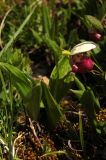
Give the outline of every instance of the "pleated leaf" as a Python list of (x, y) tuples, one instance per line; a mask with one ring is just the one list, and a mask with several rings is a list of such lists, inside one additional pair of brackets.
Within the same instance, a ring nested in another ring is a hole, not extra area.
[(57, 122), (60, 122), (58, 121), (62, 119), (64, 120), (65, 118), (60, 107), (60, 106), (53, 97), (48, 88), (44, 82), (42, 82), (42, 97), (46, 112), (47, 116), (48, 124), (49, 128), (52, 129), (56, 127)]
[(42, 90), (40, 82), (36, 81), (35, 81), (32, 79), (27, 75), (21, 71), (17, 68), (7, 63), (0, 62), (0, 68), (6, 73), (10, 75), (12, 80), (13, 84), (16, 88), (22, 97), (23, 99), (24, 105), (25, 103), (26, 110), (28, 114), (33, 120), (37, 120), (40, 108), (41, 97), (42, 95)]
[(21, 71), (17, 68), (12, 65), (8, 64), (9, 63), (0, 62), (0, 68), (6, 73), (11, 75), (11, 78), (14, 85), (23, 97), (25, 97), (30, 93), (31, 89), (32, 82), (31, 81), (30, 77)]
[(98, 111), (100, 107), (99, 101), (98, 101), (91, 88), (89, 86), (84, 92), (82, 97), (80, 101), (83, 107), (84, 107), (87, 114), (88, 118), (89, 121), (92, 126), (95, 126), (96, 118), (96, 111)]
[(52, 72), (50, 77), (50, 81), (49, 86), (50, 86), (50, 90), (53, 96), (57, 101), (58, 102), (60, 101), (63, 96), (67, 94), (67, 90), (68, 91), (70, 87), (72, 82), (73, 82), (73, 76), (70, 71), (71, 71), (71, 67), (70, 65), (69, 58), (67, 57), (62, 57), (58, 63), (57, 63)]
[(40, 110), (40, 104), (42, 95), (42, 91), (41, 82), (39, 81), (35, 81), (33, 84), (32, 90), (31, 91), (29, 95), (24, 99), (24, 103), (26, 107), (26, 110), (28, 114), (31, 118), (31, 119), (36, 121), (38, 118), (38, 117)]
[(90, 15), (86, 15), (85, 18), (90, 24), (91, 25), (95, 28), (99, 30), (103, 31), (103, 26), (101, 22), (101, 20), (100, 22), (97, 18)]

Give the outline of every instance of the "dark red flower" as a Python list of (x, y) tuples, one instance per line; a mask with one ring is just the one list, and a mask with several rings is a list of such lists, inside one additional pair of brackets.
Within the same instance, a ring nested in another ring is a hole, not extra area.
[(93, 69), (94, 63), (91, 58), (86, 58), (81, 62), (80, 62), (78, 66), (79, 70), (78, 72), (82, 73), (91, 71)]
[(76, 64), (73, 64), (72, 67), (72, 72), (77, 73), (83, 73), (88, 72), (92, 70), (94, 66), (94, 63), (91, 58), (85, 57), (82, 61)]

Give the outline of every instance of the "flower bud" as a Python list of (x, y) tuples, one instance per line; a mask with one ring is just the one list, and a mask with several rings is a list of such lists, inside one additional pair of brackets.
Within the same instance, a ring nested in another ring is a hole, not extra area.
[(72, 72), (77, 73), (79, 69), (77, 65), (75, 64), (73, 64), (72, 67)]
[(96, 41), (96, 42), (101, 40), (102, 38), (102, 34), (93, 30), (89, 31), (89, 38), (94, 41)]
[(103, 36), (99, 33), (95, 33), (95, 39), (96, 41), (100, 41), (102, 37)]

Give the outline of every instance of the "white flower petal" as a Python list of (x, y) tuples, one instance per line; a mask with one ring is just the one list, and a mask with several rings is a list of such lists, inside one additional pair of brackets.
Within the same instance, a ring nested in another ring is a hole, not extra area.
[(91, 50), (96, 48), (98, 46), (93, 42), (89, 41), (85, 41), (85, 42), (80, 43), (76, 45), (76, 46), (72, 48), (71, 53), (71, 55), (73, 55), (81, 53), (87, 52)]

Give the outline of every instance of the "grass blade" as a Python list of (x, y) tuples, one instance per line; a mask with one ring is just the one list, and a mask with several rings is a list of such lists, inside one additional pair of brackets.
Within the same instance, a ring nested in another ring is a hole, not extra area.
[(42, 11), (42, 22), (43, 20), (42, 24), (44, 28), (44, 34), (45, 32), (48, 36), (49, 38), (50, 36), (51, 22), (50, 11), (48, 5), (45, 3), (48, 3), (44, 1), (42, 4), (42, 9), (41, 7)]
[(10, 40), (5, 46), (0, 53), (0, 57), (1, 57), (3, 53), (7, 51), (8, 49), (16, 39), (20, 33), (21, 33), (23, 29), (30, 19), (36, 8), (40, 3), (41, 5), (41, 1), (39, 1), (37, 0), (34, 6), (29, 14), (21, 25), (16, 32), (12, 37)]
[(10, 8), (6, 13), (0, 25), (0, 45), (2, 49), (2, 38), (1, 37), (2, 31), (4, 27), (4, 23), (8, 15), (11, 11), (13, 9)]
[(83, 129), (82, 118), (80, 110), (79, 112), (79, 127), (80, 131), (79, 129), (80, 137), (80, 139), (82, 150), (84, 150), (84, 140)]

